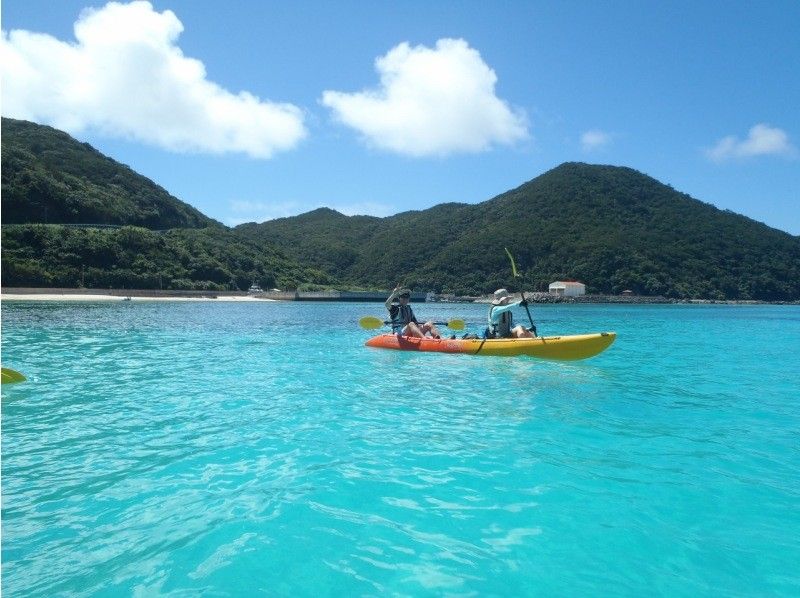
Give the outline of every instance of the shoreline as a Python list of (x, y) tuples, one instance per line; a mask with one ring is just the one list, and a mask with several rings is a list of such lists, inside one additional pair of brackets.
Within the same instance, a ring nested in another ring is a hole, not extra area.
[[(107, 289), (62, 288), (7, 287), (0, 289), (0, 300), (5, 299), (16, 301), (24, 300), (41, 301), (109, 301), (125, 300), (138, 301), (181, 301), (268, 302), (304, 301), (309, 302), (353, 301), (364, 302), (384, 302), (389, 292), (357, 291), (287, 291), (276, 289), (258, 292), (202, 290)], [(425, 293), (413, 293), (412, 300), (418, 302), (425, 302)]]
[[(630, 304), (637, 305), (800, 305), (800, 300), (790, 301), (778, 301), (731, 299), (689, 299), (669, 298), (662, 296), (621, 295), (594, 295), (570, 296), (552, 295), (542, 292), (527, 292), (526, 298), (530, 304), (603, 304), (626, 305)], [(492, 295), (476, 299), (474, 303), (491, 303)], [(520, 301), (522, 296), (518, 293), (512, 294), (513, 301)]]
[(57, 288), (8, 288), (0, 290), (0, 301), (52, 301), (75, 302), (108, 302), (125, 301), (148, 302), (160, 301), (179, 302), (207, 302), (211, 301), (234, 302), (274, 302), (278, 299), (251, 295), (245, 292), (187, 291), (175, 291), (128, 289), (79, 289)]
[(279, 302), (275, 299), (261, 298), (250, 296), (200, 296), (196, 297), (158, 296), (117, 295), (101, 294), (69, 294), (37, 293), (33, 294), (4, 293), (0, 295), (0, 301), (69, 302), (118, 302), (122, 301), (141, 302)]
[[(10, 288), (0, 290), (0, 301), (101, 302), (129, 301), (142, 302), (286, 302), (350, 301), (357, 300), (374, 302), (383, 299), (383, 293), (365, 293), (371, 297), (339, 297), (352, 292), (290, 292), (251, 294), (241, 291), (195, 291), (124, 289), (86, 289)], [(562, 304), (673, 305), (800, 305), (800, 301), (726, 300), (710, 299), (677, 299), (664, 297), (601, 295), (587, 295), (576, 297), (553, 296), (546, 293), (533, 292), (526, 295), (530, 304)], [(489, 304), (492, 296), (486, 296), (461, 300), (433, 301), (434, 304), (445, 303), (451, 304), (466, 303)], [(424, 303), (420, 296), (415, 302)], [(515, 300), (520, 300), (520, 296), (515, 294)], [(351, 293), (358, 296), (364, 292)]]

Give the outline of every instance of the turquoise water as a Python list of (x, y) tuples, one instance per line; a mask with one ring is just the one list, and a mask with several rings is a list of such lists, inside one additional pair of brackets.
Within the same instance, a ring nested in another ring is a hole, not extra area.
[[(382, 351), (362, 347), (369, 334), (354, 324), (361, 315), (382, 315), (380, 304), (182, 303), (44, 304), (2, 303), (2, 364), (25, 372), (30, 381), (2, 388), (2, 591), (10, 596), (151, 595), (409, 596), (648, 595), (690, 596), (799, 595), (800, 584), (800, 306), (541, 306), (534, 310), (540, 332), (551, 334), (617, 330), (619, 340), (602, 356), (576, 363)], [(463, 317), (478, 327), (486, 307), (474, 305), (418, 305), (419, 316)]]

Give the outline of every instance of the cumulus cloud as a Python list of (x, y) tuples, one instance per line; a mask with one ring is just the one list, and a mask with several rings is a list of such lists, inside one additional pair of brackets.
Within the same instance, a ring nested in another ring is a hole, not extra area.
[(746, 139), (741, 140), (732, 135), (720, 139), (714, 147), (706, 150), (707, 157), (716, 162), (737, 158), (744, 158), (762, 155), (773, 155), (789, 157), (797, 156), (797, 150), (790, 142), (787, 134), (782, 129), (762, 123), (752, 127)]
[(321, 103), (332, 110), (336, 119), (359, 132), (373, 146), (411, 156), (444, 155), (460, 152), (477, 152), (485, 150), (496, 144), (510, 144), (528, 137), (526, 116), (520, 111), (513, 109), (495, 94), (496, 74), (482, 59), (478, 52), (461, 39), (440, 39), (433, 49), (423, 46), (412, 47), (407, 43), (402, 43), (374, 61), (380, 77), (380, 87), (353, 93), (327, 90), (322, 94)]
[(599, 149), (607, 145), (611, 142), (611, 135), (599, 129), (593, 129), (583, 133), (580, 140), (582, 149), (587, 152)]
[(212, 153), (241, 152), (256, 158), (268, 158), (276, 152), (293, 148), (307, 135), (301, 110), (290, 104), (265, 101), (248, 92), (231, 93), (208, 79), (203, 62), (185, 56), (176, 43), (184, 27), (175, 14), (169, 10), (159, 13), (146, 0), (126, 4), (111, 2), (102, 8), (84, 10), (74, 25), (75, 42), (65, 42), (48, 35), (21, 30), (3, 31), (0, 44), (3, 96), (2, 111), (4, 115), (49, 124), (73, 133), (94, 129), (110, 135), (127, 137), (175, 151), (207, 152)]

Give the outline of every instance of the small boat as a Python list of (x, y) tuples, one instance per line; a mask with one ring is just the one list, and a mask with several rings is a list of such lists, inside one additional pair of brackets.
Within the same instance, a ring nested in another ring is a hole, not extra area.
[(597, 355), (609, 347), (617, 337), (615, 331), (599, 333), (576, 335), (527, 338), (487, 339), (449, 339), (419, 338), (390, 334), (383, 334), (373, 337), (366, 342), (366, 346), (377, 348), (412, 351), (455, 353), (462, 353), (474, 355), (515, 356), (523, 355), (552, 360), (577, 360), (584, 359)]

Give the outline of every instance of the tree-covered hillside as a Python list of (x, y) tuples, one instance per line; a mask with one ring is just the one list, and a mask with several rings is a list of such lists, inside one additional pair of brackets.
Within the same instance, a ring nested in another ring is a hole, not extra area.
[(69, 223), (134, 225), (152, 229), (195, 228), (220, 225), (191, 206), (179, 200), (151, 181), (123, 165), (105, 156), (87, 144), (80, 143), (67, 134), (52, 128), (24, 121), (2, 118), (2, 223)]
[[(2, 282), (4, 286), (66, 286), (146, 288), (246, 288), (251, 282), (283, 288), (330, 286), (387, 289), (400, 282), (418, 289), (469, 294), (486, 293), (505, 285), (543, 291), (555, 279), (574, 278), (585, 282), (590, 293), (619, 293), (627, 288), (639, 294), (684, 298), (800, 300), (800, 238), (694, 199), (630, 168), (566, 163), (513, 190), (477, 205), (451, 203), (383, 218), (344, 215), (325, 208), (294, 217), (228, 229), (175, 198), (149, 180), (54, 128), (4, 118), (2, 122)], [(118, 230), (68, 228), (69, 223), (126, 225)], [(512, 280), (505, 246), (515, 254), (522, 279)]]
[[(253, 223), (243, 224), (236, 228), (236, 232), (249, 239), (260, 241), (267, 240), (290, 251), (293, 257), (303, 263), (312, 263), (317, 267), (329, 273), (335, 278), (340, 278), (361, 256), (361, 246), (374, 236), (376, 230), (383, 226), (383, 220), (377, 217), (365, 216), (348, 217), (328, 208), (322, 208), (294, 217), (275, 220), (276, 226), (270, 228), (270, 234), (265, 236), (260, 225)], [(306, 231), (314, 231), (310, 236), (306, 236)]]
[(511, 283), (509, 262), (502, 248), (507, 247), (515, 254), (527, 288), (546, 290), (547, 284), (555, 279), (574, 278), (585, 282), (590, 293), (618, 293), (626, 289), (645, 295), (663, 295), (672, 297), (783, 300), (800, 298), (800, 239), (742, 216), (702, 203), (630, 168), (567, 163), (511, 191), (478, 205), (444, 204), (425, 211), (404, 213), (378, 220), (355, 219), (327, 211), (307, 220), (304, 216), (267, 222), (247, 229), (249, 238), (273, 239), (280, 247), (290, 239), (294, 251), (319, 268), (324, 266), (306, 247), (323, 247), (340, 242), (343, 232), (358, 256), (341, 262), (336, 275), (345, 281), (385, 288), (400, 280), (417, 288), (469, 293), (486, 292)]
[(275, 287), (293, 289), (307, 285), (330, 285), (333, 281), (328, 275), (314, 268), (302, 266), (271, 246), (252, 242), (222, 228), (190, 229), (174, 229), (161, 233), (138, 227), (125, 227), (117, 229), (95, 229), (71, 228), (59, 225), (4, 225), (2, 231), (2, 280), (4, 286), (166, 289), (180, 289), (245, 290), (253, 281), (265, 288)]
[[(334, 279), (316, 268), (303, 266), (269, 242), (248, 240), (169, 194), (155, 183), (58, 130), (33, 123), (2, 118), (2, 282), (4, 286), (172, 289), (246, 289), (253, 281), (265, 287), (296, 288), (305, 285), (330, 285)], [(117, 225), (122, 228), (76, 228), (74, 224)]]

